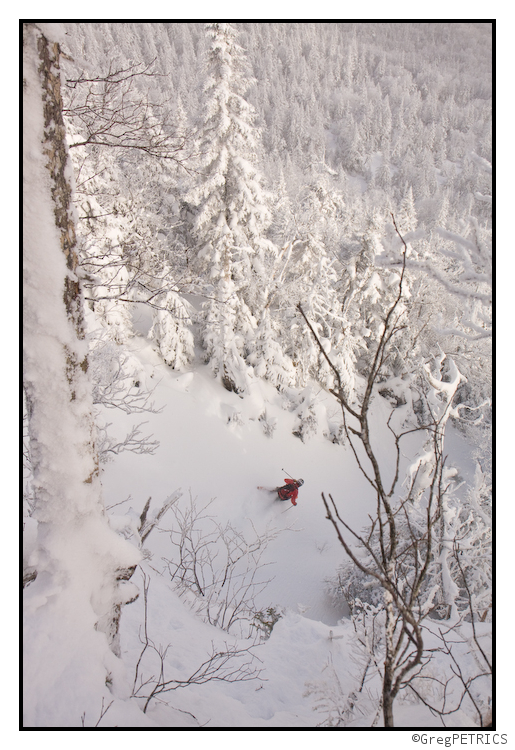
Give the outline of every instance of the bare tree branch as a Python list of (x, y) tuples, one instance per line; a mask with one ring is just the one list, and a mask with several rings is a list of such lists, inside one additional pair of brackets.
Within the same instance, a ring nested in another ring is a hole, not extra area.
[[(376, 495), (376, 516), (367, 536), (357, 534), (342, 517), (332, 496), (322, 498), (327, 515), (345, 552), (356, 568), (378, 582), (383, 591), (385, 617), (385, 648), (382, 703), (385, 726), (393, 727), (393, 703), (397, 695), (409, 682), (416, 668), (423, 664), (424, 644), (421, 622), (425, 614), (419, 603), (419, 597), (433, 559), (434, 539), (433, 527), (441, 514), (442, 500), (447, 489), (443, 481), (445, 458), (443, 451), (443, 436), (453, 397), (461, 378), (456, 378), (454, 389), (449, 386), (438, 414), (428, 409), (431, 418), (428, 423), (397, 434), (391, 425), (392, 413), (388, 420), (388, 427), (393, 437), (395, 450), (394, 476), (387, 492), (381, 467), (371, 442), (369, 421), (371, 400), (381, 370), (389, 358), (394, 336), (404, 327), (399, 324), (404, 313), (399, 308), (404, 292), (407, 246), (392, 215), (392, 221), (403, 245), (401, 272), (397, 292), (384, 317), (382, 330), (366, 378), (364, 393), (357, 407), (350, 405), (343, 390), (340, 374), (325, 351), (320, 340), (299, 304), (298, 309), (304, 318), (318, 347), (335, 375), (337, 387), (330, 391), (341, 404), (345, 431), (359, 468)], [(421, 462), (416, 467), (405, 498), (396, 498), (400, 474), (400, 440), (415, 431), (429, 437), (431, 480), (425, 486), (425, 518), (421, 530), (411, 520), (411, 511), (422, 475)], [(370, 463), (370, 469), (366, 469), (352, 437), (358, 440)], [(344, 532), (350, 534), (367, 557), (358, 554), (344, 536)], [(359, 421), (360, 430), (355, 429), (347, 423), (347, 415)], [(430, 386), (438, 390), (440, 384), (429, 375)]]

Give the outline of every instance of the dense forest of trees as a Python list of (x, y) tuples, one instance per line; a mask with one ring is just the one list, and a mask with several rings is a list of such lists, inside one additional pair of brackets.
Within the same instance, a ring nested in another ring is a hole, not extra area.
[[(489, 24), (419, 24), (409, 34), (404, 24), (375, 24), (372, 37), (367, 24), (242, 24), (237, 40), (221, 29), (206, 36), (198, 24), (77, 24), (69, 35), (75, 66), (65, 87), (65, 105), (78, 171), (77, 198), (85, 267), (103, 278), (91, 285), (91, 297), (118, 339), (131, 334), (126, 301), (149, 301), (157, 308), (153, 336), (172, 366), (193, 358), (193, 332), (199, 335), (214, 371), (222, 378), (231, 358), (237, 371), (227, 381), (244, 390), (245, 363), (256, 365), (262, 347), (282, 341), (279, 374), (300, 387), (321, 366), (293, 304), (303, 299), (335, 353), (349, 363), (367, 355), (362, 350), (374, 313), (387, 304), (389, 278), (399, 263), (398, 244), (392, 252), (392, 211), (402, 233), (412, 233), (408, 270), (417, 295), (411, 312), (422, 324), (416, 352), (406, 340), (404, 350), (424, 357), (436, 340), (455, 356), (470, 382), (486, 379), (490, 325), (491, 92), (489, 88)], [(207, 298), (200, 328), (189, 307), (192, 293)], [(352, 296), (354, 311), (362, 297), (368, 310), (354, 321), (340, 318)], [(119, 55), (98, 73), (106, 49), (120, 49)], [(121, 129), (142, 146), (131, 148), (116, 140)], [(217, 341), (212, 327), (231, 331), (232, 341)], [(474, 68), (470, 64), (470, 49), (478, 49)], [(125, 120), (113, 115), (123, 104)], [(269, 362), (269, 377), (281, 377)], [(224, 209), (226, 229), (217, 222)], [(460, 71), (450, 80), (447, 70)]]
[[(385, 616), (384, 722), (393, 725), (392, 701), (424, 661), (420, 622), (427, 616), (446, 619), (455, 611), (472, 620), (491, 618), (490, 542), (492, 267), (492, 148), (491, 23), (65, 23), (47, 69), (60, 80), (62, 119), (53, 131), (47, 110), (45, 137), (62, 164), (71, 161), (47, 200), (56, 203), (56, 192), (75, 204), (58, 207), (71, 223), (60, 227), (70, 245), (64, 268), (54, 234), (53, 284), (66, 286), (64, 306), (54, 312), (41, 303), (50, 316), (61, 316), (54, 348), (62, 386), (54, 419), (79, 419), (71, 450), (92, 455), (66, 489), (75, 499), (87, 489), (84, 508), (65, 503), (69, 513), (102, 521), (100, 494), (94, 490), (103, 450), (152, 451), (151, 442), (134, 434), (115, 448), (102, 424), (96, 444), (91, 437), (95, 403), (114, 403), (130, 411), (152, 409), (147, 396), (134, 395), (135, 363), (123, 347), (134, 335), (132, 310), (143, 305), (153, 314), (148, 336), (167, 365), (178, 371), (206, 364), (224, 388), (245, 398), (257, 378), (273, 384), (297, 417), (295, 435), (307, 443), (316, 423), (313, 383), (333, 394), (342, 411), (341, 421), (326, 437), (349, 446), (377, 497), (377, 513), (367, 536), (356, 536), (364, 557), (347, 548), (349, 564), (335, 579), (334, 594), (345, 598), (358, 619), (366, 606)], [(26, 242), (28, 290), (26, 392), (29, 443), (26, 509), (51, 534), (47, 549), (40, 530), (40, 562), (25, 570), (30, 589), (45, 570), (52, 572), (52, 514), (62, 512), (51, 502), (53, 479), (47, 467), (60, 464), (45, 453), (58, 431), (38, 415), (51, 389), (35, 366), (38, 331), (37, 246)], [(389, 489), (369, 438), (370, 402), (378, 392), (392, 404), (391, 430), (398, 450), (404, 434), (420, 432), (421, 451), (404, 486), (398, 474)], [(477, 465), (477, 482), (465, 504), (454, 496), (442, 449), (446, 421), (453, 420), (470, 443)], [(52, 48), (45, 29), (26, 23), (26, 37), (34, 58), (26, 88), (37, 87), (36, 60)], [(130, 595), (113, 595), (94, 611), (115, 644), (117, 612)], [(139, 559), (121, 550), (104, 571), (114, 592)], [(340, 535), (345, 524), (327, 500), (326, 509)], [(85, 316), (93, 323), (85, 348)]]

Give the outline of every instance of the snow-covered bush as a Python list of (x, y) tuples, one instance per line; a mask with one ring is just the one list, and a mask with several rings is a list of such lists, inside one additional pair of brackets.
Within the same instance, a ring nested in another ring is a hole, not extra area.
[(280, 620), (283, 615), (280, 607), (271, 606), (267, 608), (259, 611), (254, 614), (254, 626), (260, 633), (263, 639), (269, 639), (275, 624)]
[(306, 387), (299, 395), (300, 406), (295, 410), (296, 419), (293, 426), (292, 434), (299, 438), (305, 442), (317, 432), (318, 426), (318, 421), (315, 409), (315, 395), (312, 388)]
[(268, 437), (272, 438), (275, 430), (277, 427), (277, 418), (268, 416), (266, 408), (263, 412), (259, 417), (259, 421), (262, 426), (264, 434)]
[(266, 588), (270, 580), (263, 576), (264, 563), (263, 557), (269, 542), (277, 536), (277, 530), (268, 529), (262, 534), (256, 533), (254, 539), (248, 541), (243, 534), (229, 523), (222, 525), (206, 513), (210, 503), (200, 509), (190, 494), (189, 504), (176, 504), (171, 508), (177, 522), (169, 533), (171, 546), (169, 556), (165, 560), (170, 579), (193, 609), (209, 623), (228, 632), (236, 632), (241, 637), (247, 638), (251, 636), (256, 612), (255, 597)]
[(369, 727), (377, 726), (381, 713), (381, 699), (380, 695), (381, 681), (381, 662), (384, 657), (384, 623), (385, 615), (383, 605), (375, 606), (355, 599), (356, 608), (351, 617), (353, 631), (349, 651), (350, 674), (345, 674), (347, 686), (351, 682), (351, 687), (343, 687), (342, 682), (343, 675), (339, 675), (330, 658), (322, 669), (323, 676), (319, 680), (307, 682), (305, 696), (314, 696), (313, 710), (325, 716), (319, 726), (332, 727), (361, 726), (361, 720)]
[(90, 347), (90, 371), (93, 388), (93, 401), (97, 423), (97, 449), (101, 463), (106, 463), (123, 451), (129, 451), (136, 454), (153, 454), (159, 446), (159, 441), (152, 439), (153, 435), (143, 435), (140, 429), (145, 422), (130, 426), (127, 434), (122, 438), (114, 437), (109, 429), (113, 424), (103, 421), (104, 409), (117, 409), (128, 415), (160, 412), (151, 399), (154, 389), (147, 387), (147, 375), (136, 357), (121, 346), (117, 344), (103, 331), (99, 338), (93, 338)]

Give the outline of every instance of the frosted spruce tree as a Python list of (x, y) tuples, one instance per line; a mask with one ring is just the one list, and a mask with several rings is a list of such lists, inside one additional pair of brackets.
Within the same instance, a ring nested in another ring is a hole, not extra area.
[(204, 295), (208, 298), (203, 307), (201, 319), (201, 334), (206, 358), (215, 376), (230, 390), (241, 392), (247, 389), (251, 369), (245, 360), (256, 326), (256, 316), (260, 318), (264, 303), (261, 289), (267, 254), (273, 254), (273, 246), (263, 238), (270, 219), (260, 175), (256, 167), (257, 131), (253, 125), (254, 111), (243, 96), (251, 82), (247, 75), (243, 51), (238, 44), (236, 28), (226, 23), (210, 23), (205, 26), (209, 44), (207, 55), (207, 78), (204, 90), (205, 102), (205, 115), (201, 130), (200, 152), (202, 156), (198, 168), (198, 181), (187, 197), (193, 216), (193, 234), (196, 246), (196, 256), (192, 266), (200, 278)]
[(186, 300), (176, 293), (168, 291), (160, 301), (161, 307), (153, 311), (153, 324), (148, 334), (149, 338), (155, 341), (159, 352), (166, 363), (174, 369), (180, 370), (187, 366), (194, 358), (194, 338), (189, 326), (191, 318), (191, 310)]
[(398, 220), (399, 230), (403, 233), (414, 231), (417, 227), (417, 216), (412, 187), (411, 185), (406, 187), (403, 199), (400, 205)]
[[(312, 180), (311, 184), (301, 191), (293, 208), (294, 220), (284, 229), (294, 233), (282, 265), (281, 283), (277, 293), (277, 305), (282, 319), (283, 339), (286, 344), (286, 351), (295, 363), (297, 385), (305, 387), (310, 377), (314, 377), (332, 387), (332, 375), (308, 331), (296, 305), (301, 303), (312, 324), (324, 343), (325, 350), (340, 359), (340, 355), (348, 359), (346, 349), (349, 340), (343, 337), (343, 319), (341, 313), (341, 303), (337, 291), (337, 283), (342, 269), (334, 251), (338, 244), (338, 230), (344, 222), (345, 208), (341, 194), (319, 174)], [(352, 366), (348, 360), (349, 380), (352, 380), (351, 372)]]

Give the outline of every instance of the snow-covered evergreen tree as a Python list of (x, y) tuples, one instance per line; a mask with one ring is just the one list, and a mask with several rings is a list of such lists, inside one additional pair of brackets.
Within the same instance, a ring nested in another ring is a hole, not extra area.
[(273, 324), (270, 309), (267, 305), (263, 310), (253, 339), (248, 360), (253, 367), (256, 376), (267, 380), (276, 386), (293, 385), (296, 380), (296, 372), (291, 360), (284, 351), (281, 342), (280, 327)]
[(205, 359), (214, 375), (227, 390), (243, 393), (248, 390), (252, 376), (252, 368), (245, 362), (246, 343), (255, 328), (255, 321), (245, 303), (238, 296), (235, 284), (231, 277), (229, 260), (230, 250), (219, 242), (219, 247), (222, 251), (222, 265), (217, 264), (212, 266), (212, 273), (216, 273), (212, 290), (213, 297), (204, 305), (200, 318), (202, 341), (205, 353)]
[(148, 337), (154, 340), (164, 361), (171, 367), (179, 370), (191, 363), (194, 358), (194, 338), (191, 329), (191, 322), (192, 310), (187, 305), (184, 299), (174, 292), (168, 292), (159, 299), (160, 309), (154, 310), (152, 327), (149, 332)]
[(400, 206), (399, 213), (396, 219), (400, 232), (404, 234), (415, 230), (417, 226), (417, 217), (412, 187), (408, 186)]
[(310, 377), (315, 376), (327, 384), (331, 385), (331, 376), (297, 307), (301, 303), (305, 313), (324, 342), (324, 346), (336, 356), (343, 350), (341, 303), (338, 297), (337, 282), (341, 268), (336, 250), (340, 241), (339, 230), (345, 222), (345, 205), (340, 191), (334, 189), (326, 174), (314, 174), (312, 181), (297, 197), (295, 205), (284, 200), (283, 225), (275, 225), (281, 232), (283, 242), (285, 235), (290, 237), (279, 258), (280, 271), (277, 277), (274, 307), (287, 353), (295, 364), (297, 384), (304, 387)]
[(238, 374), (246, 372), (245, 356), (246, 340), (255, 325), (253, 314), (260, 314), (259, 286), (263, 283), (264, 257), (273, 248), (263, 237), (271, 219), (256, 163), (257, 133), (253, 123), (254, 112), (244, 95), (250, 83), (242, 49), (237, 42), (237, 31), (232, 25), (225, 23), (205, 24), (210, 46), (207, 53), (207, 79), (204, 90), (204, 118), (201, 128), (199, 175), (198, 184), (188, 193), (187, 200), (193, 211), (193, 231), (196, 242), (195, 270), (206, 279), (205, 291), (211, 296), (204, 309), (202, 332), (207, 357), (213, 370), (227, 386), (241, 388), (243, 384)]

